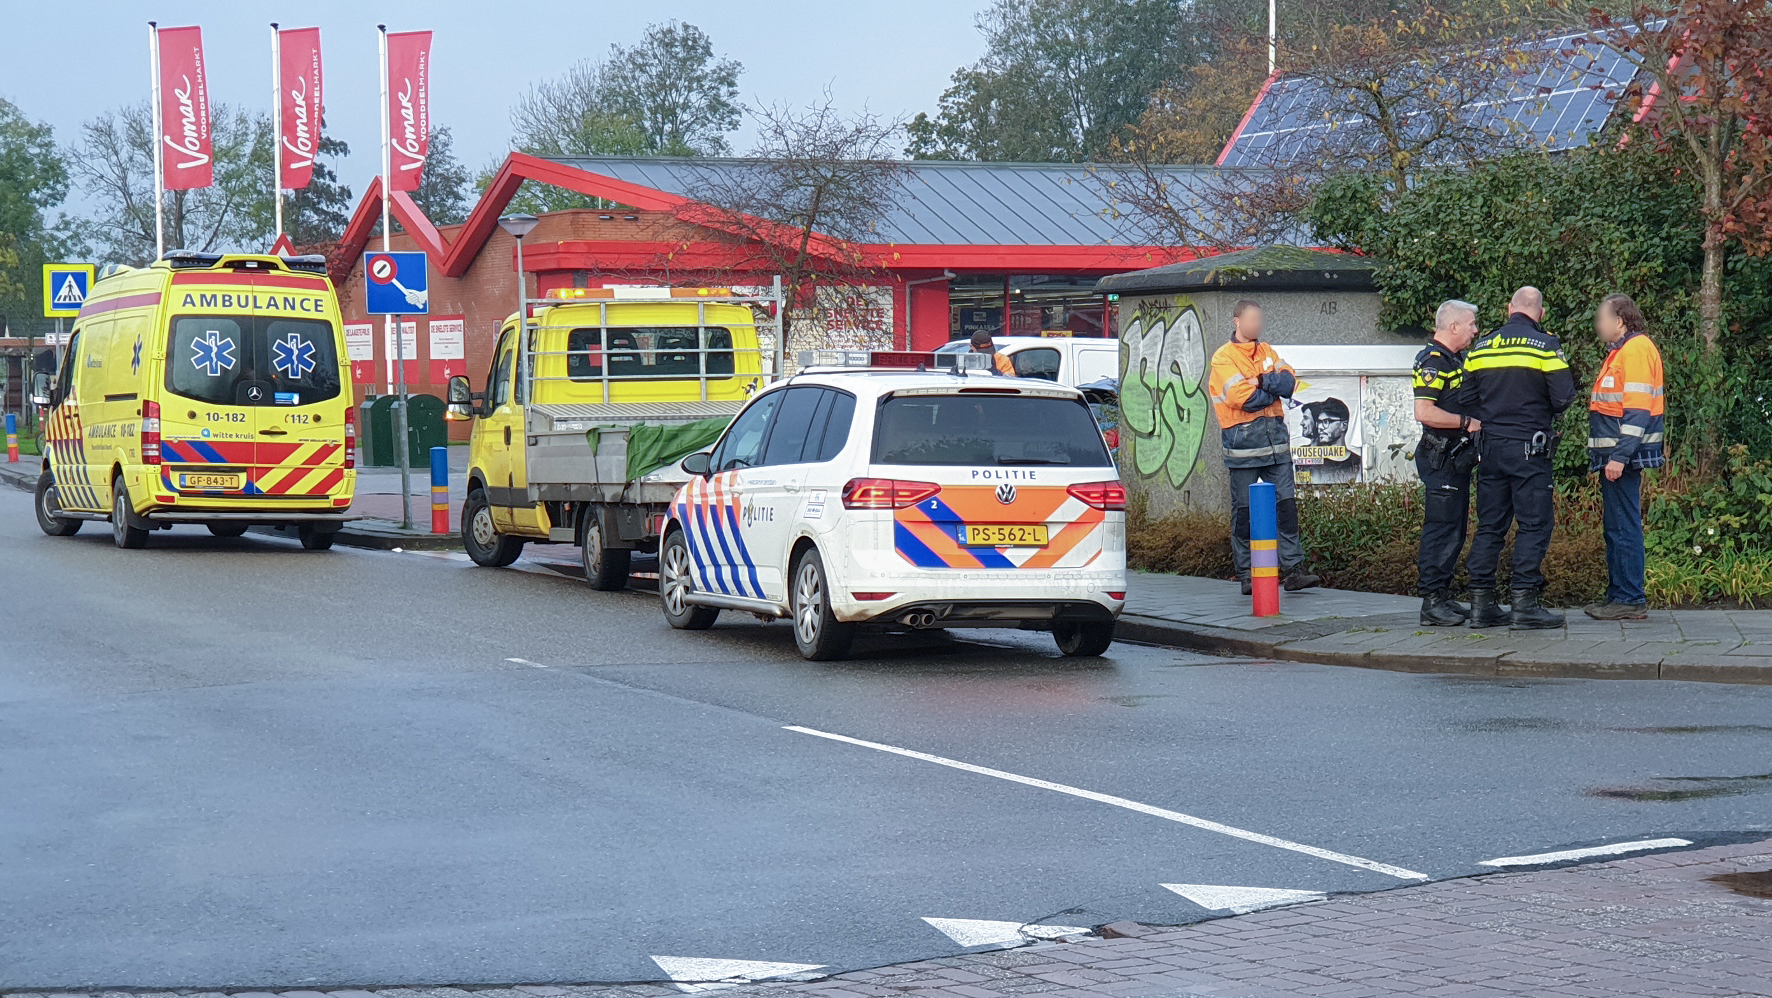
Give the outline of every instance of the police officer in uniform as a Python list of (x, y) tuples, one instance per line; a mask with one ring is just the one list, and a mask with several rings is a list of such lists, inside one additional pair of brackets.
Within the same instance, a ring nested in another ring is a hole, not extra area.
[[(1575, 383), (1557, 338), (1541, 329), (1542, 295), (1535, 287), (1522, 287), (1511, 296), (1508, 321), (1475, 344), (1466, 358), (1464, 386), (1460, 394), (1465, 411), (1481, 421), (1477, 494), (1478, 527), (1467, 562), (1471, 586), (1471, 627), (1510, 625), (1512, 629), (1561, 628), (1565, 617), (1539, 605), (1545, 581), (1540, 568), (1551, 538), (1554, 523), (1552, 460), (1558, 443), (1553, 422), (1575, 399)], [(1512, 556), (1511, 613), (1500, 607), (1495, 588), (1496, 569), (1510, 523), (1518, 523)]]
[(1482, 424), (1465, 412), (1460, 394), (1464, 379), (1464, 353), (1477, 335), (1477, 307), (1461, 300), (1448, 300), (1436, 309), (1434, 338), (1415, 358), (1413, 379), (1414, 413), (1424, 430), (1415, 453), (1416, 468), (1425, 488), (1425, 515), (1418, 548), (1418, 587), (1423, 600), (1419, 617), (1423, 626), (1458, 626), (1464, 624), (1471, 611), (1451, 598), (1452, 577), (1465, 542), (1472, 472), (1476, 464), (1474, 436)]

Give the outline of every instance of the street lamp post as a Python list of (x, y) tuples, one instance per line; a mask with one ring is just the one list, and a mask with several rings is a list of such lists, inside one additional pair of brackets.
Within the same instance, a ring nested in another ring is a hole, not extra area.
[(528, 337), (527, 332), (527, 301), (526, 276), (523, 265), (523, 238), (535, 228), (539, 221), (535, 216), (526, 214), (515, 214), (500, 217), (499, 227), (515, 239), (515, 261), (518, 297), (518, 356), (518, 383), (516, 400), (519, 405), (527, 404), (531, 381)]

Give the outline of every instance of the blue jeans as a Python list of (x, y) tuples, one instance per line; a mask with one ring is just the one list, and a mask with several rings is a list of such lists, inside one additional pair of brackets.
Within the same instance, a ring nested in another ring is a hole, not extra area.
[(1641, 510), (1641, 469), (1627, 468), (1616, 482), (1608, 481), (1601, 472), (1604, 535), (1606, 541), (1609, 582), (1607, 602), (1641, 605), (1645, 604), (1645, 547)]

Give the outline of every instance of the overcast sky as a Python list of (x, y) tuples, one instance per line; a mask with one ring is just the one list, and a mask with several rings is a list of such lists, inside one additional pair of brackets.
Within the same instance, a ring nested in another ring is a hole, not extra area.
[[(675, 19), (695, 24), (710, 35), (717, 53), (745, 65), (739, 86), (747, 103), (805, 102), (828, 85), (842, 108), (897, 115), (932, 109), (954, 69), (979, 57), (983, 43), (972, 22), (988, 0), (898, 0), (888, 4), (817, 0), (660, 0), (622, 3), (533, 0), (435, 0), (429, 3), (394, 3), (377, 0), (305, 0), (301, 3), (188, 0), (175, 4), (101, 0), (70, 4), (48, 0), (5, 0), (0, 33), (0, 92), (33, 119), (49, 122), (64, 145), (76, 140), (80, 123), (107, 109), (146, 99), (149, 85), (146, 20), (155, 18), (163, 27), (201, 24), (213, 101), (270, 110), (270, 24), (322, 27), (328, 132), (349, 142), (354, 154), (341, 173), (358, 193), (377, 168), (379, 84), (375, 24), (386, 23), (391, 31), (433, 29), (433, 121), (452, 127), (459, 156), (475, 171), (508, 148), (510, 104), (531, 82), (558, 75), (579, 59), (604, 56), (610, 43), (632, 44), (651, 23)], [(742, 152), (750, 137), (740, 132), (733, 145)]]

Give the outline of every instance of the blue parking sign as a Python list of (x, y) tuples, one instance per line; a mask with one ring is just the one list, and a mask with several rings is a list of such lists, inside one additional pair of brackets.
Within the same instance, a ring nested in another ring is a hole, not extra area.
[(429, 312), (427, 259), (424, 252), (370, 252), (364, 256), (364, 271), (366, 278), (366, 313), (373, 314), (420, 315)]

